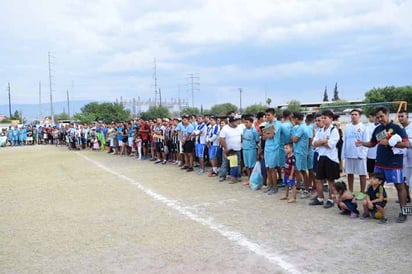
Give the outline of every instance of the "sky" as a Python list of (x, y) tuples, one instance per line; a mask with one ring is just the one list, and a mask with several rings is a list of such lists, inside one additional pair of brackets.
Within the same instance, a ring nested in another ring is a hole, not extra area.
[(256, 0), (252, 1), (238, 0), (158, 0), (88, 0), (55, 0), (15, 1), (0, 0), (0, 104), (8, 104), (7, 87), (10, 81), (12, 102), (22, 104), (39, 102), (39, 82), (41, 82), (41, 101), (46, 104), (50, 99), (49, 70), (49, 51), (51, 55), (51, 68), (53, 101), (65, 101), (68, 92), (71, 100), (88, 100), (113, 102), (117, 100), (155, 100), (154, 64), (158, 86), (163, 101), (182, 100), (190, 106), (209, 108), (214, 105), (229, 102), (244, 107), (265, 102), (269, 97), (274, 105), (285, 104), (293, 99), (305, 103), (322, 101), (325, 86), (331, 99), (336, 82), (340, 98), (347, 100), (363, 100), (365, 92), (375, 87), (412, 85), (412, 1), (390, 0)]

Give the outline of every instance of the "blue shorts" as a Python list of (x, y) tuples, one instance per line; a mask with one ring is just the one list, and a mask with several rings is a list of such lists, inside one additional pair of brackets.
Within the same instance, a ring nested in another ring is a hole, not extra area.
[(313, 154), (313, 170), (315, 174), (317, 172), (318, 162), (319, 155), (318, 152), (315, 151)]
[(402, 169), (383, 169), (375, 166), (374, 171), (375, 173), (379, 173), (383, 174), (387, 183), (397, 183), (399, 184), (404, 182), (403, 177), (403, 173)]
[(295, 158), (296, 160), (295, 164), (297, 172), (298, 171), (306, 171), (307, 169), (307, 154), (305, 155), (299, 154), (295, 154)]
[(244, 166), (247, 168), (252, 168), (254, 167), (256, 163), (257, 153), (256, 149), (251, 149), (247, 150), (243, 150), (243, 156)]
[(209, 156), (209, 160), (216, 160), (217, 158), (217, 154), (219, 146), (212, 146), (214, 145), (210, 146), (208, 152)]
[(265, 167), (265, 162), (264, 158), (262, 158), (260, 159), (261, 169), (261, 173), (264, 178), (267, 174), (266, 165)]
[(200, 144), (196, 143), (195, 145), (195, 149), (196, 157), (202, 158), (204, 157), (204, 153), (206, 145), (204, 144)]
[(294, 178), (290, 180), (289, 181), (289, 177), (288, 176), (284, 176), (283, 183), (289, 186), (294, 186), (296, 185), (296, 181), (295, 178)]
[(307, 169), (309, 170), (313, 170), (314, 166), (314, 152), (312, 149), (309, 153), (307, 160)]
[(265, 164), (266, 168), (272, 168), (281, 167), (280, 162), (279, 151), (281, 150), (266, 150), (265, 148), (264, 155)]
[[(350, 212), (353, 212), (358, 213), (359, 211), (357, 209), (357, 204), (352, 202), (352, 199), (347, 199), (342, 201)], [(340, 209), (340, 206), (339, 207)]]

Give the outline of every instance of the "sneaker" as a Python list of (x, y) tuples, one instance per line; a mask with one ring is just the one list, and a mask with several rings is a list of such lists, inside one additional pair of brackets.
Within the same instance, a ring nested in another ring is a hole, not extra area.
[(407, 215), (403, 215), (402, 213), (399, 213), (399, 215), (397, 219), (396, 220), (397, 223), (404, 223), (407, 219)]
[(194, 171), (194, 169), (190, 167), (191, 168), (187, 168), (186, 171), (186, 172), (190, 172)]
[(310, 197), (310, 194), (306, 191), (304, 191), (301, 195), (300, 197), (301, 199), (305, 199)]
[(361, 217), (361, 219), (366, 219), (370, 217), (369, 213), (364, 212)]
[(214, 172), (210, 172), (208, 175), (208, 177), (216, 177), (217, 175), (218, 174)]
[(380, 224), (386, 224), (388, 220), (386, 217), (382, 217), (378, 222)]
[(319, 205), (324, 205), (324, 202), (322, 201), (320, 201), (316, 198), (315, 200), (311, 200), (313, 201), (308, 204), (312, 206)]
[(328, 200), (324, 206), (324, 208), (330, 208), (334, 206), (334, 203), (332, 201)]
[(222, 182), (226, 180), (226, 178), (224, 177), (220, 177), (219, 180), (219, 182)]
[(162, 162), (162, 160), (158, 160), (154, 162), (154, 164), (158, 164)]
[(156, 161), (156, 159), (155, 158), (151, 158), (150, 161)]
[(309, 200), (313, 200), (311, 201), (316, 200), (317, 200), (318, 196), (316, 195), (315, 195)]
[(197, 173), (198, 175), (202, 175), (204, 172), (204, 170), (203, 169), (199, 169)]
[(276, 194), (278, 191), (278, 189), (272, 188), (271, 190), (266, 193), (269, 195)]
[(262, 191), (265, 193), (267, 193), (272, 190), (272, 187), (267, 187)]
[(349, 219), (356, 219), (358, 216), (358, 214), (354, 212), (351, 212), (349, 217), (351, 218)]
[(184, 170), (188, 169), (188, 166), (183, 166), (179, 169)]
[(164, 165), (168, 162), (165, 160), (163, 160), (162, 163)]

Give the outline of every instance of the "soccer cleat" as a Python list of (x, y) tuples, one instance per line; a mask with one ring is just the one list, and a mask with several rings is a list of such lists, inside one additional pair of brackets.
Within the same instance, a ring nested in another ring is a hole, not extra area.
[(396, 220), (397, 223), (404, 223), (407, 219), (407, 215), (403, 215), (402, 213), (399, 213), (399, 215), (397, 219)]

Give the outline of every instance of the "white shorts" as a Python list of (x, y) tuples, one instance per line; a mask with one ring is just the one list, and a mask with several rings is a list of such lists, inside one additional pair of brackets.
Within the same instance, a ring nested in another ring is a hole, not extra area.
[(348, 174), (367, 175), (367, 168), (366, 159), (359, 159), (345, 158), (345, 173)]
[(120, 140), (118, 142), (119, 147), (123, 146), (123, 142), (124, 141)]
[(411, 186), (412, 180), (412, 167), (405, 167), (404, 165), (403, 170), (403, 175), (405, 179), (406, 177), (405, 183), (409, 186)]
[(128, 137), (128, 146), (131, 147), (133, 146), (133, 138), (132, 137)]

